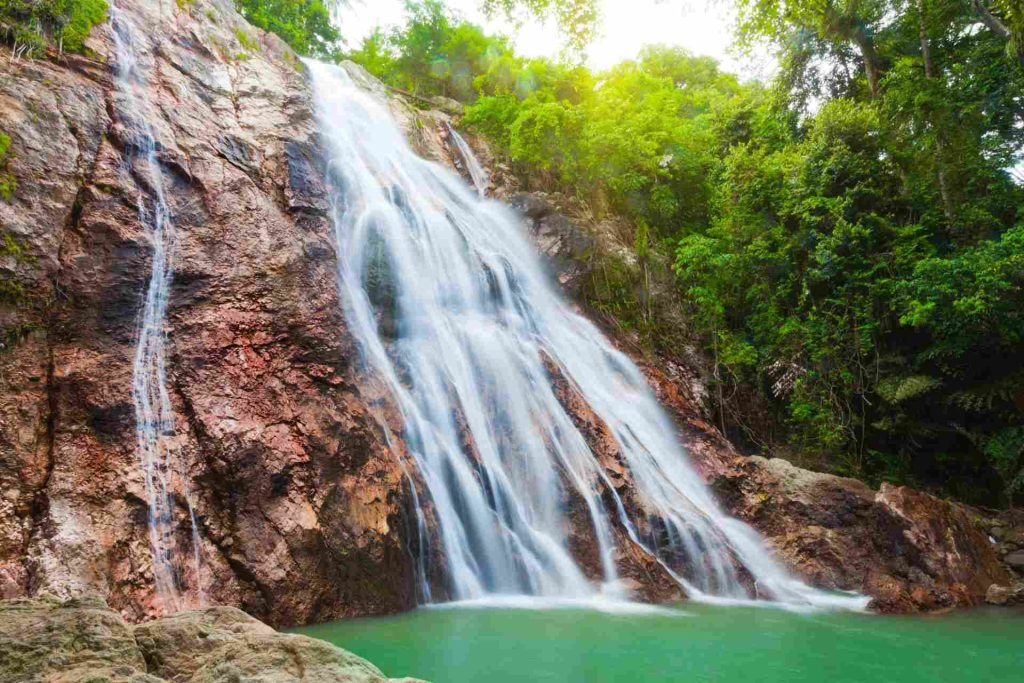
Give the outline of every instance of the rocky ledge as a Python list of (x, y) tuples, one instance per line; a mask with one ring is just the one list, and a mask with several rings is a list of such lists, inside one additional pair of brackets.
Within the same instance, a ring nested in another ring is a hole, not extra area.
[(991, 586), (1008, 583), (1011, 578), (982, 529), (981, 519), (970, 509), (913, 489), (883, 484), (877, 493), (861, 481), (800, 469), (783, 460), (754, 457), (737, 460), (734, 466), (715, 480), (715, 489), (728, 509), (760, 530), (780, 558), (807, 581), (823, 588), (859, 591), (873, 597), (872, 608), (885, 612), (910, 612), (980, 604)]
[[(63, 601), (44, 598), (0, 601), (0, 680), (12, 683), (59, 681), (63, 683), (159, 683), (166, 680), (178, 683), (232, 683), (240, 681), (259, 683), (385, 683), (389, 679), (371, 663), (328, 643), (300, 635), (279, 633), (234, 607), (214, 607), (182, 613), (133, 626), (128, 624), (100, 598), (86, 598)], [(401, 679), (406, 683), (414, 683), (414, 679)]]

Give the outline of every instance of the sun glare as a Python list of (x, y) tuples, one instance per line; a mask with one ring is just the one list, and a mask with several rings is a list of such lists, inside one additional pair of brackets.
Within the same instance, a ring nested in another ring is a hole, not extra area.
[[(766, 55), (742, 56), (731, 52), (733, 14), (723, 3), (712, 0), (600, 0), (602, 20), (600, 34), (587, 51), (588, 65), (599, 71), (636, 56), (641, 47), (650, 44), (679, 45), (698, 55), (712, 56), (720, 61), (725, 69), (749, 78), (764, 77), (770, 73), (774, 63)], [(512, 35), (516, 51), (525, 56), (558, 57), (566, 43), (554, 23), (527, 19), (517, 26), (502, 18), (488, 18), (479, 10), (479, 0), (447, 0), (446, 5), (491, 32)], [(404, 0), (359, 0), (340, 15), (341, 31), (350, 45), (355, 46), (377, 26), (388, 27), (402, 24)]]

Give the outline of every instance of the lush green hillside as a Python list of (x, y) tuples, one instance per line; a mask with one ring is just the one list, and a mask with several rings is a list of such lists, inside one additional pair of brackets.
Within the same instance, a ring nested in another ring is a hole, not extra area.
[[(636, 60), (597, 74), (575, 65), (518, 57), (507, 43), (451, 16), (438, 1), (413, 4), (405, 30), (375, 34), (350, 55), (390, 84), (422, 94), (454, 96), (469, 105), (463, 123), (486, 135), (533, 185), (575, 193), (597, 212), (617, 212), (635, 223), (637, 250), (671, 257), (689, 318), (711, 356), (722, 421), (731, 436), (756, 449), (793, 455), (839, 472), (937, 487), (966, 499), (994, 503), (1024, 489), (1024, 230), (1020, 212), (1024, 195), (1017, 167), (1024, 139), (1024, 74), (1013, 35), (1014, 10), (994, 6), (986, 19), (970, 1), (809, 3), (785, 12), (777, 3), (742, 0), (737, 39), (748, 44), (768, 42), (777, 48), (781, 73), (771, 84), (741, 83), (712, 61), (674, 48), (650, 47)], [(618, 312), (657, 345), (664, 330), (636, 315), (638, 292), (626, 286)]]

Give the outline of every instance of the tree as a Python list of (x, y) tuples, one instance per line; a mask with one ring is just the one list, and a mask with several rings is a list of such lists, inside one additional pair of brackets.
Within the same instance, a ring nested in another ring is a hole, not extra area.
[(331, 57), (339, 52), (340, 34), (331, 22), (331, 8), (338, 3), (326, 0), (235, 0), (236, 7), (249, 22), (258, 27), (278, 35), (299, 54), (317, 57)]
[(596, 0), (481, 0), (485, 10), (491, 12), (500, 11), (511, 17), (518, 10), (525, 10), (539, 17), (554, 17), (572, 48), (581, 52), (594, 36), (597, 30), (599, 17)]
[[(1011, 54), (1015, 54), (1024, 68), (1024, 7), (1012, 0), (993, 0), (991, 9), (984, 0), (970, 0), (980, 20), (984, 23), (986, 27), (998, 36), (1007, 41), (1007, 51)], [(993, 12), (993, 8), (1004, 16), (1003, 20)]]
[(79, 52), (84, 49), (84, 43), (93, 26), (105, 20), (108, 8), (107, 0), (0, 0), (0, 33), (4, 41), (12, 45), (14, 53), (34, 57), (42, 55), (49, 44), (60, 50)]

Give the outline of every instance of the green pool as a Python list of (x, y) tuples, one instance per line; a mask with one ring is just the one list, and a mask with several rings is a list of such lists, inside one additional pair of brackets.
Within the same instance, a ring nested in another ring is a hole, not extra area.
[(768, 683), (923, 682), (1019, 683), (1024, 681), (1024, 613), (1001, 610), (983, 610), (930, 617), (895, 617), (842, 613), (799, 614), (767, 608), (690, 605), (657, 613), (613, 613), (584, 609), (428, 608), (389, 618), (350, 620), (297, 629), (302, 633), (332, 642), (372, 661), (391, 677), (416, 676), (438, 683), (556, 682), (560, 683), (663, 682)]

